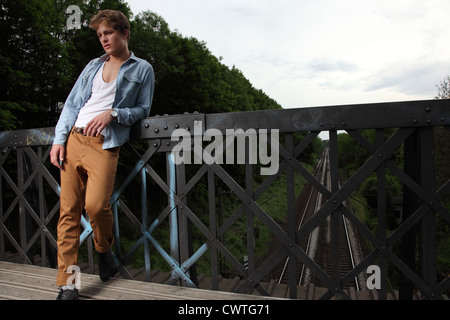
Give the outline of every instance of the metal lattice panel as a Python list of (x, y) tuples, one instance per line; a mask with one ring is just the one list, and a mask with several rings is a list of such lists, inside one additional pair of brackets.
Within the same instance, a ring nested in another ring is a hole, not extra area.
[[(121, 185), (116, 187), (111, 200), (115, 222), (122, 213), (139, 232), (139, 237), (127, 252), (122, 253), (119, 223), (115, 223), (116, 259), (120, 266), (119, 271), (124, 278), (132, 278), (125, 266), (140, 248), (144, 246), (144, 265), (147, 282), (151, 280), (152, 255), (158, 253), (172, 270), (168, 284), (180, 283), (192, 287), (198, 286), (196, 264), (208, 255), (213, 289), (218, 289), (218, 279), (220, 275), (219, 256), (223, 257), (244, 280), (234, 291), (247, 294), (256, 290), (260, 295), (270, 295), (261, 283), (286, 256), (291, 258), (290, 265), (294, 267), (296, 260), (304, 263), (328, 290), (321, 298), (349, 298), (343, 288), (358, 275), (376, 262), (381, 268), (383, 277), (379, 297), (386, 299), (386, 272), (388, 264), (394, 266), (402, 276), (399, 284), (401, 294), (406, 299), (414, 286), (425, 298), (438, 299), (450, 286), (448, 277), (439, 282), (436, 276), (436, 216), (450, 224), (450, 215), (443, 202), (450, 192), (450, 179), (435, 191), (433, 155), (433, 127), (450, 125), (449, 104), (448, 100), (265, 111), (210, 115), (196, 114), (156, 117), (143, 120), (133, 128), (133, 139), (145, 142), (147, 148), (138, 150), (129, 143), (123, 150), (132, 160), (130, 171)], [(40, 255), (50, 257), (57, 247), (53, 227), (59, 208), (59, 187), (55, 171), (48, 161), (53, 128), (0, 133), (0, 170), (2, 195), (0, 209), (0, 258), (5, 255), (5, 241), (9, 242), (26, 263), (33, 263), (30, 253), (32, 246), (40, 240)], [(177, 164), (172, 151), (178, 142), (170, 139), (178, 129), (184, 129), (195, 145), (197, 136), (214, 129), (223, 134), (228, 130), (279, 130), (285, 141), (269, 140), (271, 146), (276, 148), (280, 159), (277, 173), (259, 179), (255, 185), (254, 177), (261, 165), (250, 161), (250, 142), (246, 142), (246, 159), (241, 177), (232, 177), (225, 165), (207, 162), (215, 157), (202, 143), (192, 150), (203, 158), (203, 162), (194, 164)], [(362, 260), (343, 276), (338, 275), (340, 267), (338, 221), (342, 216), (349, 220), (359, 234), (370, 242), (372, 249)], [(375, 175), (377, 183), (377, 233), (372, 232), (345, 204), (352, 195), (371, 175)], [(299, 159), (321, 131), (328, 131), (330, 136), (330, 183), (326, 186), (314, 176)], [(302, 249), (299, 243), (329, 218), (332, 237), (332, 274), (328, 272)], [(338, 130), (345, 130), (369, 156), (365, 162), (346, 182), (340, 183), (338, 161)], [(320, 193), (325, 202), (298, 230), (294, 226), (296, 219), (294, 174), (299, 175)], [(404, 220), (393, 230), (388, 230), (386, 206), (386, 170), (394, 175), (404, 187)], [(272, 218), (271, 213), (264, 210), (259, 202), (261, 197), (282, 175), (286, 177), (286, 228)], [(224, 235), (232, 232), (238, 220), (245, 220), (248, 266), (231, 252), (228, 244), (223, 241)], [(279, 244), (263, 262), (255, 258), (255, 219), (267, 228)], [(240, 204), (222, 221), (218, 221), (217, 188), (224, 186)], [(149, 213), (150, 201), (148, 197), (150, 182), (166, 196), (166, 204), (156, 216)], [(193, 211), (190, 199), (199, 183), (207, 189), (207, 205), (201, 215)], [(133, 212), (124, 198), (126, 189), (133, 185), (139, 180), (139, 209)], [(169, 227), (169, 247), (162, 245), (153, 233), (164, 225)], [(87, 217), (83, 217), (81, 243), (93, 236)], [(358, 129), (374, 129), (376, 138), (375, 145), (360, 133)], [(416, 239), (418, 239), (420, 265), (418, 271), (410, 260), (417, 254)], [(296, 298), (296, 279), (289, 279), (290, 298)], [(400, 150), (405, 154), (401, 167), (391, 157)], [(18, 230), (12, 230), (7, 224), (14, 218), (18, 219)], [(92, 244), (88, 241), (90, 263), (93, 270)], [(164, 162), (166, 171), (162, 172), (153, 164)], [(301, 141), (295, 141), (297, 132), (304, 132)], [(14, 194), (12, 199), (3, 198), (7, 191)], [(193, 233), (199, 242), (193, 247)], [(386, 131), (396, 128), (386, 139)], [(400, 254), (395, 250), (400, 245)]]

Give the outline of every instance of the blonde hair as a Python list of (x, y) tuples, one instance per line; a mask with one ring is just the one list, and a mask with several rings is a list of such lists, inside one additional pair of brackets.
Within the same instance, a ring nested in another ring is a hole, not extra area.
[(94, 30), (97, 30), (100, 24), (104, 23), (123, 34), (125, 34), (125, 31), (128, 31), (128, 40), (130, 36), (130, 30), (131, 26), (127, 18), (123, 13), (119, 11), (106, 9), (100, 11), (94, 16), (90, 19), (89, 27)]

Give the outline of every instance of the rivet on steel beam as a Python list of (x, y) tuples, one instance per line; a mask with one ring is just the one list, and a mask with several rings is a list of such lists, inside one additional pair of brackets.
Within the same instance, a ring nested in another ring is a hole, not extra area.
[(150, 126), (148, 123), (145, 123), (145, 127), (147, 130)]
[(179, 125), (177, 124), (175, 124), (175, 128), (178, 129), (179, 127)]
[(156, 133), (159, 133), (159, 129), (155, 128), (157, 129), (154, 129), (155, 134)]
[(430, 112), (431, 111), (430, 107), (427, 107), (426, 110), (426, 112)]
[(168, 126), (166, 124), (164, 127), (164, 130), (168, 130)]
[(153, 145), (155, 148), (158, 147), (158, 143), (154, 143)]
[(418, 122), (417, 118), (416, 120), (415, 118), (413, 121), (414, 124), (417, 124)]

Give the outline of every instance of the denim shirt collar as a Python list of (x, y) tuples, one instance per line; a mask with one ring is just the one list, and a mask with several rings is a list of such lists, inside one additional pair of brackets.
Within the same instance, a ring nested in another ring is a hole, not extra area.
[[(98, 60), (99, 63), (102, 63), (108, 60), (110, 56), (110, 55), (105, 53), (105, 54), (99, 57)], [(130, 60), (138, 61), (137, 57), (136, 57), (132, 51), (129, 51), (131, 55), (130, 56), (124, 63), (125, 63)]]

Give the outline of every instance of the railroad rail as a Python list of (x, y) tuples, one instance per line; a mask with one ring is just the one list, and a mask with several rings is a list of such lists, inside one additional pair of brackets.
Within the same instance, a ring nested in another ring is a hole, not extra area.
[[(171, 271), (166, 284), (197, 288), (200, 284), (197, 267), (201, 259), (207, 260), (211, 290), (219, 290), (221, 277), (220, 266), (224, 259), (241, 281), (232, 291), (238, 293), (255, 293), (266, 296), (272, 293), (264, 281), (274, 268), (289, 257), (288, 297), (294, 299), (299, 297), (295, 266), (296, 260), (304, 264), (325, 289), (317, 299), (352, 299), (345, 286), (375, 263), (380, 269), (380, 289), (376, 289), (379, 299), (388, 299), (388, 269), (393, 268), (400, 276), (398, 286), (400, 299), (411, 299), (416, 291), (422, 299), (444, 299), (450, 288), (449, 272), (437, 263), (437, 220), (446, 227), (450, 222), (448, 199), (450, 192), (450, 177), (436, 177), (434, 158), (435, 145), (434, 130), (439, 128), (448, 142), (450, 127), (450, 100), (430, 100), (230, 113), (222, 114), (191, 114), (154, 117), (143, 120), (133, 127), (132, 142), (122, 149), (120, 156), (126, 158), (126, 165), (120, 169), (126, 178), (116, 186), (111, 202), (115, 219), (115, 253), (121, 277), (134, 279), (126, 267), (131, 259), (143, 248), (143, 273), (146, 281), (151, 282), (154, 269), (152, 262), (157, 257), (165, 262)], [(52, 266), (56, 241), (54, 227), (59, 211), (59, 191), (58, 174), (48, 161), (54, 127), (0, 133), (0, 260), (4, 260), (8, 251), (19, 255), (21, 263), (34, 264), (35, 253), (44, 258), (39, 262), (42, 267)], [(276, 157), (271, 159), (277, 170), (271, 171), (268, 151), (257, 162), (250, 161), (250, 148), (258, 143), (246, 143), (244, 161), (234, 164), (243, 169), (233, 173), (228, 165), (215, 161), (214, 144), (205, 145), (209, 134), (213, 133), (218, 138), (226, 136), (230, 129), (236, 136), (243, 133), (247, 140), (261, 136)], [(375, 232), (368, 228), (345, 204), (355, 191), (372, 175), (376, 175), (377, 216)], [(343, 264), (339, 256), (341, 216), (351, 222), (351, 226), (372, 246), (343, 276), (340, 272)], [(302, 162), (301, 156), (323, 130), (329, 134), (329, 176), (325, 186)], [(340, 185), (338, 155), (338, 133), (344, 130), (356, 145), (367, 154), (366, 160), (353, 175)], [(301, 244), (320, 226), (329, 220), (331, 232), (331, 274), (307, 254)], [(294, 173), (300, 174), (312, 188), (317, 189), (324, 202), (298, 229)], [(277, 200), (286, 204), (286, 219), (277, 222), (260, 204), (261, 198), (273, 183), (280, 181), (285, 176), (286, 196)], [(389, 214), (386, 201), (387, 171), (394, 175), (404, 189), (401, 220), (393, 227), (386, 224)], [(202, 163), (174, 163), (173, 152), (180, 139), (173, 141), (173, 133), (184, 128), (182, 136), (194, 143), (194, 153), (204, 156)], [(258, 241), (255, 233), (255, 221), (262, 223), (279, 243), (271, 255), (260, 262), (254, 252)], [(83, 217), (81, 243), (87, 247), (89, 270), (94, 271), (95, 265), (92, 244), (92, 232), (87, 217)], [(219, 186), (236, 199), (237, 208), (219, 219), (220, 205), (217, 200)], [(234, 232), (243, 220), (245, 230), (240, 237), (245, 244), (240, 253), (233, 253), (224, 236)], [(123, 239), (121, 235), (123, 218), (137, 232), (135, 239)], [(166, 229), (170, 239), (158, 239), (156, 231)], [(367, 139), (360, 130), (372, 131), (375, 141)], [(155, 212), (151, 201), (160, 201), (162, 211)], [(194, 191), (196, 187), (207, 191), (201, 200)], [(243, 255), (248, 256), (248, 267), (244, 266)], [(154, 193), (161, 195), (158, 199), (151, 198)], [(125, 240), (132, 246), (124, 248)]]
[[(308, 284), (309, 280), (305, 280), (305, 276), (308, 271), (307, 267), (300, 261), (293, 259), (289, 256), (277, 267), (279, 275), (275, 275), (279, 283), (289, 283), (289, 277), (294, 274), (289, 272), (289, 268), (295, 271), (295, 279), (299, 285)], [(301, 203), (297, 210), (300, 214), (300, 220), (298, 223), (297, 231), (303, 225), (321, 206), (321, 195), (316, 189), (311, 186), (307, 186), (302, 191), (308, 195), (302, 197), (307, 199), (305, 203)], [(328, 149), (326, 148), (315, 169), (315, 176), (321, 184), (326, 185), (327, 174), (326, 176), (328, 160)], [(300, 245), (305, 252), (312, 259), (314, 259), (315, 248), (317, 245), (317, 229), (315, 229)], [(310, 243), (314, 237), (314, 244)], [(311, 246), (313, 246), (314, 250), (311, 250)]]
[[(331, 239), (331, 220), (329, 219), (315, 229), (300, 245), (307, 255), (327, 271), (328, 275), (333, 276), (333, 245)], [(359, 249), (360, 245), (357, 241), (357, 237), (351, 237), (349, 228), (353, 228), (350, 221), (342, 215), (339, 230), (339, 245), (338, 249), (339, 255), (339, 276), (342, 278), (356, 266), (359, 259), (355, 258), (354, 251)], [(314, 188), (304, 188), (303, 192), (308, 192), (307, 201), (299, 208), (301, 215), (297, 230), (315, 213), (326, 203), (321, 194)], [(315, 170), (315, 177), (320, 183), (330, 188), (330, 183), (329, 148), (325, 148)], [(312, 282), (319, 287), (322, 286), (319, 279), (315, 279), (310, 269), (304, 264), (296, 260), (295, 265), (295, 278), (299, 285), (307, 285)], [(277, 275), (278, 283), (288, 284), (290, 274), (289, 270), (291, 257), (287, 257), (285, 261), (278, 266), (279, 277)], [(365, 282), (366, 277), (361, 275), (361, 281), (357, 276), (350, 282), (345, 285), (346, 287), (353, 286), (357, 291), (361, 290), (360, 281)], [(365, 284), (361, 287), (365, 289)]]

